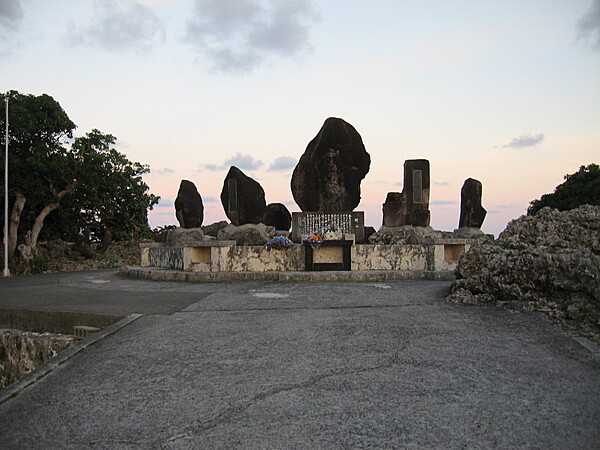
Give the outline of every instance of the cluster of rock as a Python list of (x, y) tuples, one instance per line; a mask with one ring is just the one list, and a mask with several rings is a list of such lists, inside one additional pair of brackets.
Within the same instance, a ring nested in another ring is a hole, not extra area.
[(401, 193), (395, 192), (388, 193), (386, 200), (383, 206), (383, 227), (398, 227), (406, 225), (425, 227), (429, 226), (430, 222), (429, 200), (430, 190), (430, 168), (429, 161), (422, 159), (408, 160), (404, 162), (404, 175), (403, 190)]
[[(317, 135), (309, 143), (293, 172), (291, 180), (291, 188), (294, 199), (304, 213), (350, 213), (357, 207), (361, 199), (361, 182), (369, 171), (371, 160), (359, 133), (352, 125), (340, 118), (331, 117), (326, 119)], [(183, 179), (175, 204), (177, 218), (182, 229), (198, 229), (194, 232), (174, 232), (170, 242), (186, 242), (208, 236), (220, 239), (224, 236), (239, 236), (251, 230), (252, 236), (265, 236), (265, 229), (254, 229), (245, 225), (263, 225), (288, 232), (292, 224), (292, 217), (286, 206), (280, 203), (266, 204), (264, 189), (258, 182), (245, 174), (239, 168), (232, 166), (226, 175), (220, 197), (224, 211), (231, 224), (226, 232), (220, 233), (229, 224), (221, 222), (200, 229), (203, 219), (203, 209), (202, 198), (192, 182)], [(383, 228), (377, 233), (372, 229), (363, 233), (372, 243), (424, 243), (444, 235), (430, 229), (430, 165), (428, 159), (405, 160), (403, 192), (389, 192), (383, 207)], [(487, 211), (481, 206), (482, 184), (478, 181), (470, 178), (465, 181), (461, 193), (461, 211), (458, 231), (449, 237), (479, 237), (483, 235), (480, 229)], [(259, 242), (263, 239), (246, 238), (235, 238), (239, 242)], [(247, 227), (234, 231), (231, 227)]]
[(509, 223), (505, 231), (494, 241), (482, 241), (474, 245), (460, 260), (456, 271), (457, 279), (453, 285), (448, 300), (452, 302), (473, 304), (507, 302), (543, 311), (552, 316), (563, 319), (572, 319), (600, 332), (600, 207), (590, 205), (567, 211), (560, 211), (548, 208), (541, 209), (535, 216), (524, 216)]
[(168, 230), (166, 241), (170, 246), (183, 246), (192, 245), (198, 241), (219, 239), (224, 240), (235, 240), (238, 245), (262, 245), (275, 235), (275, 229), (287, 231), (291, 228), (291, 215), (285, 205), (278, 203), (266, 204), (264, 190), (257, 181), (248, 176), (236, 167), (232, 166), (225, 178), (220, 198), (225, 212), (231, 223), (223, 221), (202, 227), (204, 209), (202, 199), (194, 183), (188, 180), (182, 180), (175, 203), (176, 216), (181, 227)]

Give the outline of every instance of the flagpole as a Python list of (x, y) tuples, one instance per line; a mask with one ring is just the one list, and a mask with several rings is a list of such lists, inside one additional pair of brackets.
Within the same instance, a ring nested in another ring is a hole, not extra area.
[(4, 277), (10, 277), (8, 262), (9, 253), (8, 255), (8, 168), (9, 130), (8, 114), (9, 102), (8, 92), (5, 97), (5, 110), (6, 114), (5, 121), (6, 125), (5, 134), (5, 173), (4, 180), (5, 178), (4, 201), (4, 269), (3, 273)]

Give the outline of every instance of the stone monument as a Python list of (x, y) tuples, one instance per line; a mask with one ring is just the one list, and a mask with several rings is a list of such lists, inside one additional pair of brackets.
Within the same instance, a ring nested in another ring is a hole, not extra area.
[(309, 212), (343, 213), (352, 212), (358, 205), (361, 199), (360, 186), (362, 180), (368, 172), (370, 167), (370, 156), (367, 152), (360, 135), (352, 125), (339, 118), (327, 118), (316, 137), (310, 142), (294, 170), (291, 181), (291, 188), (294, 199), (302, 211)]
[(480, 181), (470, 178), (468, 178), (464, 183), (461, 190), (461, 204), (459, 224), (459, 228), (481, 228), (487, 213), (487, 211), (483, 208), (481, 203), (482, 199), (482, 184)]
[(241, 170), (232, 165), (225, 179), (220, 197), (224, 209), (227, 216), (233, 225), (257, 224), (261, 222), (266, 208), (265, 193), (262, 187), (258, 182), (244, 174)]
[(407, 160), (404, 164), (404, 176), (403, 191), (400, 193), (394, 192), (388, 193), (386, 200), (383, 206), (383, 227), (397, 227), (407, 225), (422, 227), (427, 227), (430, 223), (429, 198), (430, 194), (430, 168), (429, 161), (424, 159), (418, 159), (414, 160)]
[(204, 211), (202, 199), (196, 187), (193, 182), (186, 180), (182, 180), (179, 189), (175, 204), (176, 216), (181, 228), (189, 229), (201, 227), (203, 220), (203, 213)]

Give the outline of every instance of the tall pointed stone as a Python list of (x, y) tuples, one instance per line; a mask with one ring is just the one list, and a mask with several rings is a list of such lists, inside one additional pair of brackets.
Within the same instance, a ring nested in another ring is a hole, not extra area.
[(196, 187), (193, 182), (186, 180), (182, 180), (179, 189), (175, 203), (176, 217), (179, 223), (182, 228), (196, 228), (201, 227), (203, 220), (203, 215), (204, 209), (202, 199)]
[(366, 150), (360, 135), (352, 125), (339, 118), (328, 118), (317, 135), (308, 145), (293, 173), (291, 183), (291, 188), (294, 199), (303, 212), (346, 212), (353, 211), (358, 205), (361, 199), (360, 184), (370, 169), (370, 157)]
[(237, 226), (251, 223), (256, 224), (261, 222), (266, 208), (265, 193), (263, 189), (259, 183), (250, 177), (244, 174), (241, 170), (232, 165), (225, 179), (220, 198), (226, 214), (232, 224)]

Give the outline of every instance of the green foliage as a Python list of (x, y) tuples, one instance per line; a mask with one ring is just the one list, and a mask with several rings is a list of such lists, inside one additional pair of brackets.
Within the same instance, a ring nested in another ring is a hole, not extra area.
[[(42, 238), (75, 241), (81, 238), (99, 241), (107, 234), (116, 240), (150, 236), (146, 212), (158, 203), (159, 197), (149, 193), (149, 187), (141, 177), (150, 171), (147, 165), (130, 161), (126, 156), (115, 149), (116, 138), (95, 129), (83, 136), (73, 139), (74, 125), (58, 102), (48, 95), (25, 95), (12, 91), (0, 96), (0, 129), (2, 149), (4, 145), (5, 109), (4, 97), (9, 96), (10, 153), (9, 164), (9, 188), (10, 204), (14, 201), (16, 191), (25, 194), (26, 202), (19, 229), (20, 236), (30, 229), (36, 217), (43, 208), (57, 199), (56, 194), (68, 187), (72, 189), (70, 193), (62, 198), (59, 208), (47, 217), (42, 233)], [(0, 169), (3, 173), (4, 158), (0, 158)], [(4, 195), (2, 182), (0, 194)]]
[(31, 261), (31, 273), (36, 274), (42, 273), (47, 271), (49, 264), (49, 260), (47, 256), (43, 255), (34, 255)]
[[(109, 134), (105, 134), (95, 129), (83, 136), (75, 139), (71, 150), (77, 169), (77, 182), (68, 203), (58, 215), (58, 220), (76, 223), (78, 228), (95, 240), (101, 240), (108, 230), (116, 240), (130, 239), (148, 233), (147, 211), (159, 202), (159, 197), (149, 193), (149, 188), (141, 176), (149, 172), (149, 166), (130, 161), (126, 156), (115, 149), (116, 138)], [(63, 211), (68, 220), (64, 220)], [(75, 209), (78, 214), (72, 214)]]
[[(48, 95), (23, 95), (13, 90), (5, 94), (0, 94), (0, 139), (2, 150), (4, 149), (5, 109), (4, 99), (7, 95), (10, 101), (9, 106), (9, 194), (11, 204), (17, 191), (24, 193), (27, 198), (26, 208), (21, 219), (21, 230), (30, 229), (35, 217), (40, 210), (55, 198), (56, 194), (72, 182), (75, 174), (74, 161), (66, 146), (72, 137), (75, 125), (69, 118), (58, 102)], [(4, 173), (4, 158), (0, 158), (0, 171)], [(0, 195), (4, 195), (4, 183), (0, 184)]]
[(155, 228), (151, 230), (151, 239), (155, 241), (155, 242), (166, 243), (168, 232), (177, 228), (175, 225), (166, 225), (164, 226), (160, 226)]
[(538, 211), (544, 207), (549, 207), (561, 210), (568, 210), (573, 209), (585, 204), (596, 205), (600, 205), (600, 167), (596, 164), (591, 164), (587, 166), (581, 166), (578, 172), (572, 174), (568, 174), (564, 177), (565, 181), (554, 189), (555, 192), (543, 195), (540, 199), (532, 201), (528, 209), (528, 215), (534, 215)]

